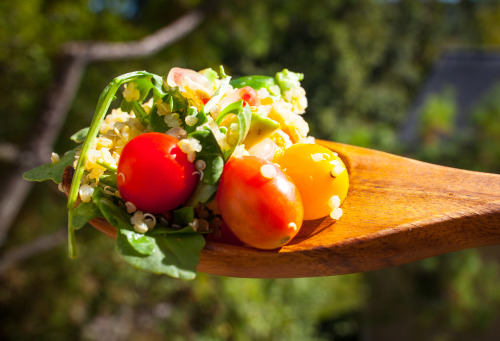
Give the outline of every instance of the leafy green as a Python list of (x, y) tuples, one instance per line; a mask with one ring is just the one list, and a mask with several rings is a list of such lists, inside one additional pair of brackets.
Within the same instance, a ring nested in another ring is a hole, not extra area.
[(158, 132), (165, 133), (169, 128), (165, 122), (164, 120), (164, 116), (158, 115), (158, 110), (157, 105), (154, 105), (150, 112), (150, 122), (149, 122), (151, 127), (154, 132)]
[[(170, 230), (166, 234), (165, 229), (154, 230), (143, 235), (135, 231), (130, 221), (130, 215), (120, 206), (115, 203), (111, 196), (106, 195), (101, 187), (96, 187), (92, 199), (94, 204), (98, 207), (102, 214), (117, 230), (116, 248), (118, 252), (128, 263), (137, 268), (158, 274), (165, 274), (176, 278), (193, 279), (196, 274), (196, 267), (199, 262), (201, 250), (204, 246), (204, 239), (202, 235), (195, 233), (192, 227), (187, 227), (181, 231)], [(177, 212), (177, 218), (182, 224), (191, 222), (194, 218), (193, 208), (183, 208)]]
[(273, 93), (272, 87), (277, 85), (275, 80), (273, 77), (265, 76), (256, 75), (250, 76), (241, 77), (233, 80), (229, 83), (235, 88), (241, 88), (247, 86), (249, 86), (256, 90), (264, 88), (270, 92), (271, 94), (278, 95)]
[(80, 229), (92, 219), (98, 217), (102, 217), (100, 209), (92, 202), (82, 202), (75, 208), (75, 212), (72, 218), (73, 218), (72, 224), (75, 229)]
[(203, 236), (199, 234), (187, 234), (185, 233), (144, 235), (149, 247), (153, 246), (151, 252), (145, 256), (139, 252), (137, 246), (132, 246), (130, 242), (131, 238), (126, 236), (128, 234), (133, 235), (135, 232), (119, 230), (116, 246), (119, 253), (129, 264), (136, 268), (158, 274), (166, 274), (172, 277), (190, 280), (195, 278), (196, 274), (196, 268), (199, 263), (201, 251), (205, 244), (205, 240)]
[(100, 183), (106, 185), (104, 186), (109, 186), (115, 188), (117, 188), (117, 178), (116, 173), (110, 173), (106, 172), (105, 174), (98, 178)]
[[(117, 236), (117, 250), (125, 250), (125, 253), (132, 255), (132, 254), (137, 253), (137, 257), (146, 256), (150, 256), (155, 250), (155, 242), (154, 237), (144, 234), (138, 233), (132, 230), (126, 229), (119, 229)], [(130, 248), (133, 250), (126, 250), (128, 248)]]
[(195, 217), (194, 213), (194, 209), (191, 207), (183, 207), (173, 211), (173, 223), (176, 224), (180, 226), (185, 226), (193, 222), (193, 221)]
[(195, 131), (197, 127), (201, 126), (202, 125), (208, 121), (207, 114), (206, 116), (205, 110), (198, 111), (195, 107), (190, 107), (188, 111), (187, 117), (191, 116), (192, 117), (196, 117), (196, 122), (192, 125), (186, 125), (185, 129), (188, 134)]
[(169, 113), (178, 113), (180, 120), (184, 122), (185, 118), (189, 111), (189, 104), (186, 98), (182, 96), (177, 87), (171, 88), (166, 92), (166, 95), (161, 98), (161, 102), (156, 103), (152, 109), (150, 115), (150, 125), (154, 132), (158, 132), (165, 133), (170, 127), (166, 124), (164, 120), (165, 116), (158, 114), (158, 107), (159, 103), (163, 102), (167, 109)]
[(201, 181), (202, 183), (209, 184), (217, 184), (222, 173), (224, 165), (224, 156), (216, 139), (213, 133), (210, 129), (205, 129), (203, 130), (199, 130), (189, 134), (189, 137), (197, 139), (203, 147), (201, 151), (196, 153), (196, 160), (203, 160), (206, 164)]
[(206, 166), (202, 173), (201, 181), (198, 184), (193, 193), (186, 203), (186, 206), (194, 207), (198, 202), (205, 203), (210, 201), (217, 190), (217, 185), (224, 167), (224, 155), (213, 133), (210, 129), (204, 129), (193, 132), (188, 136), (198, 140), (203, 147), (201, 151), (196, 153), (196, 160), (203, 160)]
[(75, 148), (64, 155), (60, 160), (55, 163), (48, 163), (37, 167), (27, 171), (23, 175), (23, 179), (30, 181), (36, 181), (40, 182), (48, 180), (51, 180), (58, 184), (62, 182), (63, 173), (66, 167), (73, 165), (78, 148)]
[(68, 244), (69, 254), (70, 258), (76, 258), (77, 254), (76, 243), (74, 233), (74, 228), (72, 224), (74, 212), (80, 184), (84, 170), (84, 165), (91, 147), (99, 131), (99, 128), (114, 98), (116, 93), (122, 84), (133, 81), (146, 78), (151, 80), (153, 85), (153, 91), (158, 94), (161, 89), (161, 77), (160, 80), (160, 89), (158, 89), (158, 76), (144, 71), (136, 71), (116, 77), (104, 90), (99, 98), (94, 116), (87, 135), (83, 144), (76, 168), (74, 174), (68, 199)]
[(84, 142), (89, 130), (89, 127), (87, 127), (80, 130), (74, 134), (70, 137), (71, 140), (77, 143), (80, 143)]
[(228, 150), (223, 150), (224, 160), (227, 161), (230, 157), (238, 145), (242, 143), (246, 136), (250, 128), (252, 115), (251, 108), (247, 105), (245, 106), (243, 101), (241, 100), (231, 104), (224, 108), (217, 118), (216, 123), (219, 125), (227, 115), (232, 114), (236, 115), (237, 119), (238, 127), (238, 139), (236, 143)]

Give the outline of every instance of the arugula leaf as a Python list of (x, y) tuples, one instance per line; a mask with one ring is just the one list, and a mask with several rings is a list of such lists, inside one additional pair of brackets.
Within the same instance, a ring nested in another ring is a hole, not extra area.
[(64, 155), (60, 160), (55, 163), (48, 163), (37, 167), (25, 172), (23, 175), (24, 180), (32, 181), (43, 182), (41, 181), (51, 180), (58, 184), (62, 182), (63, 173), (66, 167), (73, 165), (78, 148), (75, 148)]
[[(171, 88), (167, 91), (166, 96), (162, 97), (161, 100), (167, 107), (170, 112), (178, 114), (180, 119), (184, 123), (185, 118), (188, 113), (189, 109), (189, 104), (186, 98), (181, 95), (177, 87)], [(159, 132), (164, 133), (171, 128), (166, 124), (164, 120), (165, 116), (158, 114), (158, 105), (156, 102), (150, 113), (150, 125), (154, 132)]]
[(144, 256), (148, 256), (152, 254), (155, 250), (155, 242), (154, 237), (144, 234), (138, 233), (132, 230), (124, 229), (119, 229), (117, 235), (116, 246), (118, 250), (131, 249), (127, 251), (131, 254), (137, 253), (137, 257)]
[[(152, 231), (145, 234), (135, 232), (130, 222), (130, 216), (124, 209), (113, 202), (112, 198), (106, 195), (100, 187), (96, 187), (92, 199), (103, 215), (113, 226), (117, 227), (116, 249), (121, 256), (131, 265), (139, 269), (159, 274), (165, 274), (176, 278), (193, 279), (196, 275), (196, 270), (205, 241), (204, 236), (193, 232), (192, 228), (167, 234), (160, 230), (156, 232)], [(187, 215), (182, 220), (189, 219), (189, 209), (183, 209), (181, 213)]]
[(117, 178), (116, 173), (110, 173), (106, 172), (105, 174), (98, 178), (100, 183), (106, 185), (104, 186), (109, 186), (115, 188), (117, 188)]
[(70, 137), (71, 140), (77, 143), (82, 143), (85, 139), (88, 133), (89, 129), (89, 127), (87, 127), (80, 130), (74, 134)]
[(169, 128), (167, 125), (164, 120), (164, 116), (160, 116), (157, 111), (157, 107), (158, 106), (154, 105), (150, 112), (150, 122), (149, 122), (151, 127), (154, 132), (158, 132), (165, 133)]
[(267, 90), (272, 94), (272, 87), (277, 85), (274, 78), (267, 76), (253, 75), (255, 76), (248, 76), (237, 78), (238, 79), (231, 80), (230, 84), (235, 88), (241, 88), (247, 86), (249, 86), (256, 90), (263, 88)]
[(181, 226), (185, 226), (193, 222), (195, 216), (194, 215), (194, 209), (191, 207), (183, 207), (173, 211), (173, 223), (178, 225)]
[(193, 132), (197, 129), (196, 128), (202, 125), (207, 122), (208, 122), (208, 119), (204, 109), (203, 108), (200, 112), (194, 107), (190, 107), (187, 114), (186, 118), (191, 116), (192, 117), (196, 117), (196, 123), (190, 126), (187, 123), (185, 129), (188, 134)]
[(148, 232), (147, 231), (147, 235), (154, 236), (154, 235), (165, 234), (188, 234), (199, 233), (193, 225), (189, 225), (182, 227), (178, 229), (170, 228), (163, 225), (157, 225), (154, 229)]
[(125, 210), (114, 203), (112, 198), (104, 193), (101, 187), (96, 187), (92, 198), (93, 202), (98, 208), (102, 214), (108, 221), (112, 225), (118, 229), (117, 237), (120, 233), (124, 237), (134, 251), (141, 255), (149, 255), (153, 250), (153, 241), (150, 237), (146, 237), (144, 234), (136, 233), (130, 221), (130, 215)]
[(120, 230), (117, 236), (117, 249), (120, 255), (131, 265), (136, 268), (158, 274), (165, 274), (175, 278), (190, 280), (194, 279), (196, 275), (196, 268), (199, 263), (201, 251), (205, 244), (205, 240), (203, 236), (199, 234), (181, 234), (183, 233), (169, 234), (145, 235), (148, 239), (152, 241), (153, 248), (150, 254), (146, 256), (142, 256), (130, 243), (124, 232)]
[(227, 115), (232, 114), (236, 115), (238, 123), (238, 141), (228, 150), (223, 150), (224, 160), (227, 161), (230, 157), (238, 145), (240, 145), (247, 135), (251, 125), (252, 113), (249, 105), (244, 105), (242, 99), (229, 105), (220, 113), (216, 121), (217, 125), (219, 125)]
[(205, 162), (206, 166), (203, 171), (203, 175), (194, 192), (184, 205), (193, 207), (200, 202), (202, 203), (206, 203), (210, 201), (217, 190), (217, 185), (224, 167), (224, 155), (213, 133), (210, 129), (204, 129), (193, 132), (188, 136), (197, 139), (201, 143), (203, 147), (201, 151), (196, 153), (196, 160), (202, 160)]
[(102, 214), (99, 208), (92, 202), (82, 202), (76, 207), (72, 223), (75, 229), (79, 229), (86, 225), (91, 219), (98, 217), (102, 217)]
[(213, 133), (210, 129), (206, 129), (193, 132), (188, 136), (198, 140), (203, 147), (201, 151), (196, 153), (196, 160), (202, 160), (205, 162), (206, 166), (203, 172), (203, 176), (200, 182), (207, 184), (217, 184), (223, 170), (224, 162), (223, 153)]
[[(72, 222), (80, 185), (84, 170), (84, 165), (87, 159), (88, 154), (99, 131), (100, 126), (112, 102), (115, 98), (116, 93), (122, 84), (144, 78), (153, 80), (154, 86), (153, 91), (159, 92), (157, 85), (159, 76), (143, 71), (136, 71), (119, 76), (114, 79), (109, 84), (104, 90), (99, 98), (94, 116), (90, 125), (88, 133), (82, 146), (81, 152), (75, 170), (67, 203), (68, 211), (68, 248), (70, 258), (75, 259), (77, 256), (76, 242)], [(161, 77), (160, 82), (161, 85)]]

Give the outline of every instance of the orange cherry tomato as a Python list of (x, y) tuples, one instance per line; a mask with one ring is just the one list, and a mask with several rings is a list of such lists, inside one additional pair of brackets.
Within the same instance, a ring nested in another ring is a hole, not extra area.
[(251, 156), (246, 156), (239, 158), (233, 158), (226, 164), (221, 177), (216, 199), (223, 220), (238, 239), (253, 247), (261, 249), (275, 249), (289, 242), (297, 233), (302, 225), (303, 215), (303, 207), (301, 198), (297, 188), (288, 176), (282, 172), (278, 166), (270, 162)]
[(309, 220), (321, 218), (328, 215), (342, 203), (346, 197), (349, 185), (349, 179), (347, 170), (344, 164), (340, 158), (328, 148), (315, 144), (295, 144), (284, 151), (282, 155), (278, 156), (273, 160), (283, 169), (285, 173), (291, 177), (298, 188), (304, 203), (304, 219)]

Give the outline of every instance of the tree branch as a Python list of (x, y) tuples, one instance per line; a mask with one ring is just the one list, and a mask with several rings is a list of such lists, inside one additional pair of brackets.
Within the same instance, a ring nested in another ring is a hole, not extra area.
[(47, 234), (5, 253), (0, 261), (0, 276), (11, 267), (17, 263), (30, 258), (42, 252), (47, 251), (64, 243), (67, 239), (67, 229), (64, 227), (53, 233)]
[(138, 41), (123, 43), (81, 42), (67, 43), (62, 49), (61, 55), (62, 65), (47, 98), (46, 104), (35, 127), (30, 139), (23, 148), (16, 160), (17, 164), (6, 177), (0, 196), (0, 248), (6, 243), (8, 233), (13, 222), (33, 185), (22, 178), (23, 173), (37, 165), (48, 161), (53, 146), (59, 134), (63, 123), (80, 84), (87, 63), (95, 61), (127, 59), (148, 56), (160, 50), (182, 38), (199, 26), (205, 16), (205, 12), (199, 9), (186, 14), (169, 25)]

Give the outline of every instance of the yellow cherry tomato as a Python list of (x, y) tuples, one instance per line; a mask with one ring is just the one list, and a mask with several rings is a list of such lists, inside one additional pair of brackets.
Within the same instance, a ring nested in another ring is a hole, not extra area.
[(336, 220), (343, 214), (339, 207), (347, 195), (349, 184), (348, 172), (342, 160), (333, 152), (328, 148), (315, 144), (304, 144), (300, 143), (291, 146), (284, 151), (282, 155), (277, 156), (273, 161), (279, 165), (286, 174), (290, 176), (296, 185), (302, 198), (304, 209), (304, 219), (307, 220), (317, 219), (329, 215)]

